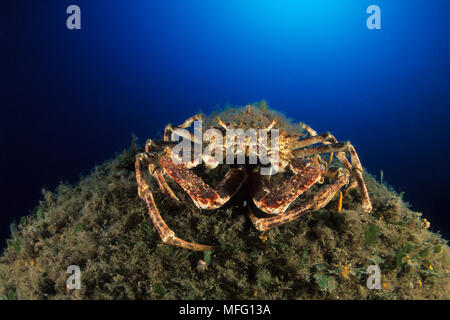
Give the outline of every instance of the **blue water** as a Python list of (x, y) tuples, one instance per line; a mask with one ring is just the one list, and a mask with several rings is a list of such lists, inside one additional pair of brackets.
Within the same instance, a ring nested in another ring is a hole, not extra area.
[[(450, 180), (449, 168), (450, 100), (450, 29), (448, 0), (396, 1), (359, 0), (349, 1), (145, 1), (133, 0), (91, 1), (79, 0), (27, 1), (2, 1), (0, 8), (1, 133), (1, 239), (9, 235), (9, 222), (27, 213), (39, 200), (41, 187), (53, 188), (61, 181), (76, 182), (81, 175), (129, 145), (133, 132), (142, 140), (160, 135), (166, 123), (179, 123), (200, 110), (207, 113), (227, 103), (242, 105), (265, 98), (271, 106), (300, 121), (306, 122), (320, 132), (330, 131), (340, 140), (350, 140), (356, 147), (365, 168), (377, 176), (383, 169), (385, 181), (406, 194), (405, 198), (432, 223), (432, 228), (450, 238), (449, 208)], [(79, 5), (82, 13), (81, 30), (69, 31), (66, 27), (66, 8), (73, 3)], [(381, 30), (368, 30), (366, 7), (375, 3), (381, 7)]]

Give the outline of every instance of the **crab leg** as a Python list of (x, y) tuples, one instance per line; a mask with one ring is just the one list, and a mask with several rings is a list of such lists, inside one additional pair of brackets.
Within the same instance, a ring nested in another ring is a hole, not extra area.
[(164, 141), (148, 139), (146, 142), (145, 147), (145, 152), (160, 151), (162, 151), (167, 147), (171, 148), (180, 142), (174, 141)]
[(295, 157), (305, 157), (319, 154), (335, 152), (339, 152), (341, 153), (346, 151), (350, 151), (350, 144), (351, 143), (347, 142), (346, 143), (342, 143), (326, 144), (314, 147), (309, 148), (297, 149), (293, 150), (292, 153)]
[(249, 218), (255, 226), (257, 230), (262, 231), (274, 228), (278, 226), (294, 220), (313, 210), (317, 210), (327, 205), (341, 189), (344, 186), (348, 183), (350, 175), (348, 171), (344, 169), (338, 169), (336, 173), (336, 179), (334, 183), (322, 189), (309, 201), (300, 205), (297, 207), (277, 216), (266, 218), (257, 218), (249, 205)]
[(282, 214), (292, 202), (305, 191), (322, 178), (326, 171), (326, 169), (319, 161), (320, 158), (318, 156), (312, 159), (306, 159), (302, 158), (294, 159), (291, 163), (291, 169), (295, 175), (273, 190), (270, 187), (266, 177), (261, 175), (256, 171), (251, 173), (249, 179), (249, 184), (253, 190), (251, 190), (253, 201), (258, 208), (267, 213), (274, 214)]
[(201, 140), (196, 139), (195, 134), (191, 133), (185, 129), (173, 126), (174, 125), (169, 124), (165, 127), (163, 140), (168, 142), (173, 140), (172, 139), (172, 135), (175, 131), (177, 135), (189, 140), (195, 143), (200, 144), (201, 144)]
[(177, 127), (182, 128), (187, 128), (191, 126), (194, 122), (194, 121), (198, 121), (203, 122), (204, 118), (204, 115), (202, 114), (197, 114), (189, 118), (182, 124)]
[(319, 143), (322, 143), (327, 144), (324, 142), (329, 141), (332, 135), (328, 132), (322, 134), (309, 137), (295, 142), (293, 149), (296, 149)]
[[(172, 134), (177, 128), (184, 129), (190, 127), (195, 122), (193, 121), (198, 121), (203, 122), (204, 117), (202, 114), (198, 114), (193, 116), (188, 119), (182, 124), (177, 127), (173, 126), (172, 124), (168, 124), (165, 128), (164, 133), (164, 141), (171, 141)], [(195, 141), (195, 135), (184, 131), (180, 131), (180, 133), (183, 137), (188, 139), (196, 143), (200, 143), (201, 145), (201, 141)]]
[(368, 193), (368, 191), (363, 178), (363, 169), (360, 161), (355, 149), (351, 144), (349, 150), (349, 151), (353, 168), (352, 173), (354, 176), (358, 184), (362, 198), (362, 205), (366, 212), (370, 212), (372, 209), (372, 207)]
[[(167, 183), (164, 177), (167, 173), (164, 168), (160, 169), (158, 165), (153, 164), (149, 164), (149, 169), (150, 173), (157, 181), (161, 190), (165, 193), (169, 194), (174, 200), (179, 201), (178, 197), (175, 194)], [(213, 157), (206, 157), (206, 155), (202, 155), (202, 158), (206, 166), (210, 168), (215, 168), (218, 164), (217, 160)], [(196, 158), (191, 156), (191, 160), (188, 162), (184, 162), (185, 167), (188, 169), (195, 167), (200, 164), (199, 158)], [(166, 150), (166, 153), (169, 154), (177, 160), (177, 162), (183, 162), (182, 158), (177, 156), (173, 154), (168, 150)], [(147, 151), (147, 145), (146, 148)], [(158, 169), (155, 168), (158, 167)]]
[(145, 152), (152, 157), (152, 161), (149, 161), (148, 167), (150, 175), (154, 177), (158, 183), (159, 187), (163, 193), (169, 194), (170, 197), (177, 201), (179, 201), (178, 197), (174, 193), (167, 183), (163, 175), (163, 171), (158, 167), (157, 162), (158, 153), (151, 151), (156, 150), (160, 150), (166, 147), (172, 146), (175, 142), (156, 141), (149, 139), (145, 145)]
[(189, 170), (184, 163), (174, 163), (169, 156), (164, 156), (160, 158), (160, 165), (164, 168), (165, 172), (186, 191), (199, 209), (215, 209), (220, 207), (226, 203), (240, 188), (246, 179), (247, 175), (244, 169), (241, 168), (229, 170), (215, 190), (208, 185), (199, 177)]
[[(361, 163), (355, 149), (350, 143), (347, 150), (350, 154), (351, 164), (346, 157), (344, 152), (337, 152), (336, 156), (346, 167), (352, 174), (352, 176), (356, 179), (360, 194), (362, 198), (362, 207), (367, 213), (371, 211), (372, 207), (367, 188), (362, 175), (363, 171)], [(323, 141), (318, 141), (317, 143), (321, 142), (326, 145), (334, 144), (338, 143), (337, 139), (329, 133), (318, 135), (317, 136), (317, 132), (310, 127), (303, 123), (299, 123), (312, 137), (299, 141), (300, 142), (317, 137), (322, 137), (318, 140), (323, 139)], [(293, 154), (300, 153), (306, 153), (306, 151), (294, 150)], [(351, 183), (348, 190), (355, 187), (355, 183)], [(310, 152), (314, 148), (309, 148)], [(330, 156), (331, 158), (333, 153), (332, 152)]]
[(310, 136), (312, 136), (312, 137), (317, 135), (317, 132), (313, 129), (304, 123), (300, 122), (297, 124), (299, 125), (305, 129)]
[(159, 186), (163, 193), (165, 193), (169, 194), (170, 197), (177, 201), (179, 201), (178, 197), (175, 194), (169, 186), (166, 181), (161, 171), (161, 169), (158, 169), (151, 175), (154, 176), (157, 181)]
[(167, 225), (162, 218), (158, 210), (154, 200), (153, 196), (147, 183), (144, 178), (143, 170), (144, 166), (143, 162), (147, 160), (147, 155), (142, 153), (137, 155), (135, 164), (136, 172), (136, 176), (138, 187), (138, 193), (140, 198), (144, 200), (147, 206), (150, 217), (160, 236), (164, 243), (170, 244), (193, 250), (204, 251), (211, 250), (213, 246), (204, 245), (188, 242), (179, 238), (175, 236), (175, 234)]
[[(297, 144), (294, 148), (299, 148), (310, 145), (316, 143), (330, 144), (334, 143), (335, 145), (338, 141), (332, 134), (328, 132), (320, 135), (317, 134), (317, 132), (307, 125), (300, 122), (299, 125), (303, 127), (308, 133), (312, 137), (298, 141)], [(345, 153), (339, 153), (335, 156), (347, 167), (348, 171), (352, 171), (352, 166), (345, 156)], [(318, 142), (308, 143), (308, 141), (316, 141)], [(330, 155), (330, 161), (333, 155), (332, 152)]]

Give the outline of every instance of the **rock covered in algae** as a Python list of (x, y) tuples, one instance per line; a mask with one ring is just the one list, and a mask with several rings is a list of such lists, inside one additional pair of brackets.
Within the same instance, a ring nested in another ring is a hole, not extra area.
[[(216, 245), (212, 252), (196, 252), (164, 244), (149, 219), (144, 202), (138, 197), (134, 169), (134, 157), (140, 148), (133, 143), (132, 147), (94, 169), (92, 173), (73, 185), (62, 184), (53, 192), (43, 190), (43, 198), (30, 216), (23, 217), (12, 233), (0, 262), (0, 297), (4, 299), (450, 299), (449, 270), (449, 248), (446, 241), (438, 234), (428, 230), (428, 222), (419, 213), (411, 211), (400, 195), (368, 174), (364, 175), (373, 205), (372, 214), (362, 214), (359, 195), (356, 189), (343, 198), (343, 211), (336, 212), (337, 201), (333, 200), (325, 208), (311, 213), (295, 221), (264, 233), (258, 232), (248, 220), (245, 206), (247, 195), (244, 190), (239, 193), (223, 208), (213, 211), (199, 211), (177, 185), (169, 182), (182, 201), (178, 203), (162, 194), (153, 180), (148, 179), (157, 204), (164, 219), (180, 238), (193, 242)], [(81, 271), (81, 289), (72, 291), (67, 285), (69, 275), (66, 271), (69, 265), (78, 265)], [(377, 264), (381, 273), (380, 289), (368, 289), (367, 284), (367, 267)], [(211, 184), (217, 183), (225, 173), (226, 167), (220, 166), (206, 173), (202, 167), (195, 170)], [(271, 112), (263, 102), (252, 106), (262, 112)], [(304, 201), (321, 186), (315, 186), (297, 201)]]

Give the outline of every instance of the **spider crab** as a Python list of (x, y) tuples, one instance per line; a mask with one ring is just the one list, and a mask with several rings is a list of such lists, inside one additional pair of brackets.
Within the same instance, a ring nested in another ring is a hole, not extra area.
[[(202, 164), (212, 169), (221, 163), (210, 156), (190, 157), (188, 161), (177, 161), (177, 154), (172, 151), (178, 143), (172, 139), (177, 130), (191, 127), (195, 121), (205, 122), (205, 117), (200, 114), (193, 116), (177, 127), (170, 124), (166, 126), (163, 141), (147, 140), (144, 152), (137, 155), (135, 165), (139, 197), (145, 201), (151, 219), (164, 243), (200, 251), (210, 250), (212, 246), (193, 243), (178, 238), (162, 219), (149, 186), (145, 179), (145, 167), (149, 170), (150, 175), (155, 178), (161, 191), (176, 201), (180, 201), (165, 180), (168, 176), (186, 192), (199, 209), (210, 210), (219, 208), (229, 201), (242, 186), (247, 186), (255, 207), (271, 216), (258, 218), (249, 204), (249, 218), (258, 231), (264, 231), (292, 221), (309, 212), (326, 206), (336, 195), (340, 196), (339, 200), (342, 205), (342, 188), (349, 190), (358, 186), (362, 201), (363, 212), (370, 212), (372, 207), (362, 173), (363, 169), (355, 149), (349, 142), (340, 143), (330, 132), (319, 134), (306, 124), (300, 123), (296, 129), (286, 122), (281, 124), (274, 113), (258, 107), (249, 106), (235, 110), (233, 115), (223, 120), (219, 117), (206, 119), (206, 125), (223, 133), (230, 129), (240, 128), (244, 130), (252, 129), (278, 130), (278, 143), (275, 151), (271, 144), (258, 144), (256, 156), (260, 157), (262, 149), (269, 157), (277, 151), (279, 156), (274, 173), (290, 170), (293, 174), (278, 186), (271, 187), (269, 177), (260, 173), (261, 162), (259, 158), (256, 164), (231, 167), (227, 173), (216, 187), (211, 187), (189, 169)], [(291, 208), (291, 203), (313, 185), (324, 181), (324, 177), (329, 177), (332, 182), (318, 190), (310, 200)], [(180, 135), (190, 143), (202, 146), (206, 143), (185, 129)], [(243, 154), (247, 159), (254, 151), (245, 138)], [(342, 166), (331, 166), (334, 153)], [(328, 163), (321, 158), (320, 154), (330, 154)], [(220, 148), (224, 149), (229, 140), (222, 139), (224, 143)], [(233, 155), (237, 156), (237, 149), (232, 148)], [(301, 135), (299, 128), (307, 132)], [(350, 156), (350, 162), (347, 156), (347, 152)]]

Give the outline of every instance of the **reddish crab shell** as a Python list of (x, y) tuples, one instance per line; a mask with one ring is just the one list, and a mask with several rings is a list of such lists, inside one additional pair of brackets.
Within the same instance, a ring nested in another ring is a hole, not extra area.
[[(211, 250), (211, 246), (193, 243), (177, 238), (161, 217), (149, 187), (144, 178), (145, 166), (156, 180), (161, 190), (176, 201), (180, 201), (165, 180), (168, 176), (185, 191), (199, 209), (208, 210), (217, 209), (229, 201), (242, 186), (248, 187), (254, 206), (259, 210), (273, 216), (259, 219), (255, 214), (251, 204), (249, 207), (249, 218), (258, 230), (264, 231), (294, 220), (309, 212), (326, 206), (347, 185), (347, 190), (358, 186), (362, 200), (362, 207), (365, 212), (370, 212), (372, 208), (362, 173), (362, 167), (354, 147), (349, 143), (339, 143), (331, 133), (317, 134), (310, 126), (300, 123), (296, 127), (279, 114), (266, 108), (250, 105), (245, 107), (227, 110), (221, 114), (206, 118), (201, 114), (193, 116), (177, 127), (170, 125), (166, 126), (163, 141), (148, 140), (145, 147), (145, 152), (137, 155), (135, 166), (139, 195), (146, 203), (150, 217), (164, 242), (194, 250)], [(249, 129), (270, 131), (269, 142), (264, 144), (256, 139), (257, 149), (253, 148), (249, 139), (240, 140), (243, 148), (233, 147), (232, 157), (239, 157), (238, 149), (245, 159), (256, 154), (257, 164), (232, 167), (214, 188), (205, 183), (200, 177), (193, 173), (190, 169), (201, 164), (213, 168), (221, 163), (217, 157), (220, 152), (228, 150), (231, 141), (236, 144), (238, 140), (227, 140), (227, 134), (231, 131), (248, 132)], [(202, 148), (213, 145), (216, 153), (190, 157), (184, 162), (176, 151), (177, 142), (172, 141), (174, 134), (181, 136), (189, 142)], [(267, 176), (261, 174), (262, 151), (267, 155), (270, 165), (274, 166), (274, 154), (277, 154), (276, 170), (268, 172), (275, 173), (290, 169), (292, 175), (275, 188), (271, 187)], [(314, 184), (322, 182), (325, 175), (331, 179), (332, 183), (323, 187), (308, 201), (298, 206), (291, 208), (293, 202)], [(203, 127), (217, 135), (212, 144), (210, 137), (204, 143), (203, 136), (185, 130), (193, 125), (195, 121), (199, 122), (203, 132)], [(332, 167), (321, 158), (319, 154), (329, 154), (330, 164), (334, 154), (343, 167)], [(274, 139), (273, 130), (278, 133), (276, 147), (271, 143)], [(346, 153), (350, 154), (350, 162), (347, 158)]]

